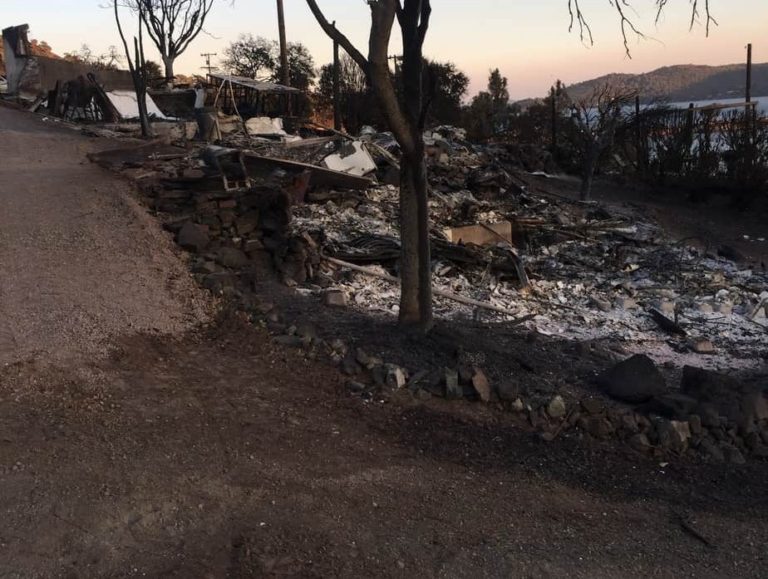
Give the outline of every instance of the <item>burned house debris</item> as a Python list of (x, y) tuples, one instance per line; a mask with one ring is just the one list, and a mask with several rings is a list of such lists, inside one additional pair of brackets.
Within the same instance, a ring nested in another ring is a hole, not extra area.
[[(6, 28), (2, 31), (7, 81), (6, 94), (30, 104), (30, 110), (36, 110), (40, 107), (45, 107), (50, 115), (73, 121), (85, 121), (111, 123), (134, 120), (139, 116), (130, 72), (121, 70), (96, 70), (88, 64), (34, 54), (28, 36), (29, 26), (25, 25)], [(158, 120), (168, 119), (148, 96), (149, 113)]]
[[(204, 144), (173, 155), (170, 150), (145, 151), (139, 162), (126, 151), (95, 157), (95, 161), (125, 170), (137, 177), (151, 207), (158, 212), (181, 246), (191, 252), (191, 269), (204, 287), (235, 300), (277, 332), (279, 342), (327, 354), (350, 376), (350, 390), (367, 398), (402, 390), (421, 396), (489, 401), (523, 417), (548, 440), (572, 430), (600, 439), (617, 438), (645, 453), (681, 453), (692, 447), (712, 459), (743, 460), (743, 455), (768, 455), (768, 413), (762, 384), (734, 378), (729, 384), (720, 372), (727, 370), (749, 373), (760, 368), (768, 352), (768, 274), (761, 267), (668, 239), (658, 225), (631, 206), (610, 208), (571, 200), (549, 191), (551, 160), (545, 152), (509, 147), (471, 145), (461, 132), (446, 126), (427, 134), (431, 186), (430, 217), (436, 316), (451, 325), (481, 324), (491, 332), (515, 330), (536, 340), (562, 341), (597, 357), (601, 368), (618, 361), (615, 369), (600, 375), (595, 366), (583, 372), (584, 387), (565, 367), (558, 378), (506, 376), (494, 369), (510, 362), (490, 351), (466, 352), (437, 366), (396, 358), (385, 361), (336, 337), (301, 332), (269, 307), (254, 305), (254, 288), (266, 266), (298, 297), (332, 308), (330, 317), (346, 310), (384, 321), (396, 319), (398, 308), (398, 189), (385, 182), (399, 155), (390, 136), (367, 129), (358, 137), (303, 124), (298, 135), (250, 135), (244, 126), (222, 137), (219, 150)], [(686, 366), (680, 390), (668, 387), (671, 379)], [(740, 402), (737, 410), (723, 403), (728, 389)], [(715, 394), (701, 383), (718, 383)]]

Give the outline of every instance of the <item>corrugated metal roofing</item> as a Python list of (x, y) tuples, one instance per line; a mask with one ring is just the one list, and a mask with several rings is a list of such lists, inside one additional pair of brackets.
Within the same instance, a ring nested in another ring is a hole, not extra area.
[(209, 76), (222, 81), (228, 81), (234, 84), (246, 87), (260, 92), (277, 93), (301, 93), (299, 89), (265, 81), (260, 81), (255, 79), (233, 75), (229, 75), (218, 73), (210, 73)]

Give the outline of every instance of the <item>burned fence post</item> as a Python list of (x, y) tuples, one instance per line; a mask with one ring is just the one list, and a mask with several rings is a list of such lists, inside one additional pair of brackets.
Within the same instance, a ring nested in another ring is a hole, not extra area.
[[(342, 124), (340, 108), (340, 95), (341, 91), (340, 84), (340, 65), (339, 44), (338, 40), (334, 38), (333, 43), (333, 95), (333, 103), (334, 129), (338, 131), (342, 130)], [(335, 29), (335, 20), (333, 26)]]

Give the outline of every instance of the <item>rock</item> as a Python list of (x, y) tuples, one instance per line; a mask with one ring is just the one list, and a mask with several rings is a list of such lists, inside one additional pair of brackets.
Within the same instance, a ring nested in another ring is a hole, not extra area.
[(558, 419), (562, 418), (566, 415), (567, 411), (567, 406), (564, 400), (560, 395), (555, 395), (557, 396), (553, 397), (547, 406), (547, 413), (550, 417), (554, 419)]
[(475, 368), (471, 366), (465, 365), (460, 365), (458, 369), (460, 383), (465, 384), (471, 384), (475, 373)]
[(660, 447), (679, 453), (686, 451), (690, 437), (690, 431), (687, 423), (682, 423), (678, 421), (670, 421), (661, 419), (655, 422), (655, 429)]
[(614, 433), (615, 429), (612, 423), (604, 417), (591, 416), (593, 417), (582, 417), (579, 421), (579, 427), (581, 428), (597, 439), (606, 439)]
[(591, 296), (591, 303), (600, 310), (606, 313), (612, 311), (611, 303), (596, 296)]
[(213, 261), (203, 260), (196, 263), (191, 269), (192, 273), (203, 274), (205, 275), (214, 273), (218, 271), (218, 267)]
[(351, 392), (357, 394), (364, 392), (367, 388), (366, 385), (359, 382), (350, 379), (347, 383), (347, 389)]
[(318, 335), (317, 329), (310, 323), (305, 322), (301, 322), (296, 326), (295, 333), (297, 336), (305, 340), (312, 340), (317, 339)]
[(721, 448), (726, 461), (732, 464), (738, 465), (742, 465), (746, 463), (746, 461), (741, 451), (737, 448), (731, 444), (725, 443), (721, 443), (719, 448)]
[(691, 437), (691, 432), (689, 423), (686, 421), (671, 421), (670, 424), (674, 430), (678, 433), (679, 438), (685, 442), (689, 441)]
[(351, 356), (347, 355), (342, 359), (341, 364), (341, 370), (345, 375), (350, 376), (357, 376), (362, 370), (360, 366)]
[(525, 408), (525, 406), (523, 402), (520, 398), (515, 399), (510, 406), (511, 409), (516, 412), (519, 413), (523, 412)]
[(674, 301), (664, 300), (660, 300), (655, 304), (657, 309), (662, 313), (673, 320), (676, 312), (676, 304)]
[(357, 362), (365, 368), (369, 370), (375, 367), (383, 364), (383, 360), (380, 357), (368, 355), (365, 351), (358, 347), (355, 354)]
[(653, 447), (648, 438), (645, 434), (639, 433), (630, 437), (628, 441), (630, 447), (639, 452), (646, 453), (650, 451)]
[(699, 446), (700, 450), (709, 457), (718, 462), (722, 462), (725, 460), (725, 456), (723, 452), (720, 448), (712, 439), (708, 438), (703, 438)]
[[(752, 384), (743, 383), (732, 376), (698, 368), (687, 366), (683, 369), (681, 389), (687, 394), (696, 398), (718, 415), (723, 416), (747, 432), (755, 428), (756, 424), (768, 417), (768, 402), (762, 392)], [(703, 424), (708, 426), (707, 417), (702, 413)]]
[(730, 302), (723, 302), (716, 305), (715, 310), (719, 313), (726, 316), (731, 316), (733, 313), (733, 304)]
[(747, 422), (754, 423), (759, 423), (768, 420), (768, 401), (763, 391), (747, 392), (742, 399), (742, 411)]
[(254, 231), (258, 227), (259, 217), (259, 213), (256, 211), (251, 211), (246, 213), (235, 219), (235, 228), (239, 236), (243, 236)]
[(202, 226), (190, 222), (186, 222), (181, 228), (177, 236), (177, 242), (183, 249), (199, 253), (206, 249), (210, 242), (207, 229)]
[(387, 387), (387, 377), (388, 375), (387, 370), (383, 365), (374, 367), (371, 371), (371, 376), (373, 381), (375, 385), (381, 388)]
[(297, 348), (302, 347), (304, 344), (303, 340), (297, 336), (293, 335), (281, 335), (283, 336), (278, 336), (274, 339), (276, 343), (285, 346)]
[(689, 415), (688, 420), (689, 425), (692, 435), (701, 435), (703, 431), (702, 419), (698, 414)]
[(505, 401), (513, 402), (519, 398), (519, 388), (517, 384), (511, 380), (507, 379), (496, 385), (497, 394), (500, 400)]
[(253, 258), (255, 253), (263, 251), (264, 247), (263, 242), (259, 239), (247, 239), (243, 244), (243, 250)]
[(427, 390), (420, 388), (416, 390), (415, 395), (416, 399), (422, 401), (426, 401), (432, 399), (433, 395)]
[(330, 346), (332, 351), (338, 355), (342, 357), (346, 355), (348, 351), (348, 347), (346, 343), (342, 340), (337, 338), (330, 342)]
[(413, 391), (420, 390), (422, 385), (428, 383), (430, 379), (430, 370), (420, 370), (415, 373), (409, 377), (407, 385), (408, 388)]
[(614, 366), (598, 378), (598, 382), (605, 390), (608, 395), (616, 399), (630, 403), (642, 403), (667, 392), (666, 382), (654, 363), (648, 356), (638, 354)]
[(346, 295), (343, 291), (339, 290), (330, 290), (325, 293), (323, 297), (325, 305), (331, 307), (345, 307), (347, 304), (347, 299)]
[(630, 411), (622, 414), (620, 418), (621, 427), (626, 431), (630, 433), (638, 433), (640, 429), (637, 420), (636, 414)]
[(745, 256), (737, 249), (731, 246), (727, 245), (720, 245), (717, 250), (717, 255), (731, 261), (739, 263), (747, 261)]
[(701, 339), (695, 341), (692, 345), (693, 351), (699, 354), (706, 355), (710, 355), (716, 352), (714, 345), (710, 340), (706, 339)]
[(471, 381), (474, 389), (483, 402), (490, 402), (491, 398), (491, 387), (489, 382), (482, 370), (475, 368)]
[(449, 368), (445, 368), (445, 373), (444, 373), (446, 389), (446, 398), (450, 400), (454, 400), (463, 398), (463, 390), (459, 383), (459, 376), (457, 371)]
[(231, 247), (222, 247), (216, 252), (215, 261), (224, 267), (235, 269), (243, 268), (249, 264), (249, 260), (246, 254), (242, 250)]
[(627, 297), (620, 297), (615, 301), (617, 309), (626, 310), (633, 310), (638, 308), (638, 304), (634, 299)]
[(407, 383), (407, 379), (406, 372), (398, 366), (393, 364), (385, 364), (386, 374), (385, 382), (388, 388), (395, 390), (403, 389)]
[(758, 447), (762, 445), (762, 441), (759, 433), (755, 432), (749, 432), (744, 437), (744, 444), (749, 450), (753, 451)]
[(428, 392), (433, 396), (442, 398), (446, 397), (446, 389), (444, 383), (444, 373), (438, 370), (434, 370), (429, 373), (422, 386), (422, 388)]
[(670, 418), (675, 418), (684, 419), (697, 412), (699, 404), (698, 400), (690, 396), (674, 392), (654, 397), (652, 401), (648, 404), (646, 408), (648, 412), (658, 414)]
[(700, 413), (702, 424), (705, 427), (711, 428), (720, 426), (720, 416), (718, 411), (713, 405), (709, 404), (702, 404), (700, 408)]
[(203, 278), (202, 285), (204, 288), (215, 294), (220, 294), (227, 288), (234, 288), (235, 284), (235, 278), (229, 273), (223, 272), (221, 273), (215, 273), (207, 275)]
[(581, 406), (588, 414), (593, 415), (598, 415), (604, 412), (605, 408), (605, 405), (603, 401), (597, 398), (587, 398), (582, 400), (581, 401)]

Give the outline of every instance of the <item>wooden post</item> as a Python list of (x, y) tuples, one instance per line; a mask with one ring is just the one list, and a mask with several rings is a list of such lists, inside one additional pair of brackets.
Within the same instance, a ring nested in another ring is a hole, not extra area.
[(288, 59), (284, 9), (283, 0), (277, 0), (277, 6), (279, 33), (281, 70), (281, 81), (283, 85), (290, 86), (290, 75)]
[(752, 80), (752, 45), (750, 42), (747, 46), (747, 59), (746, 82), (746, 102), (751, 103)]
[[(340, 131), (342, 127), (340, 95), (340, 67), (339, 44), (337, 40), (334, 40), (333, 67), (333, 102), (334, 128), (336, 131)], [(333, 25), (335, 29), (335, 20)]]

